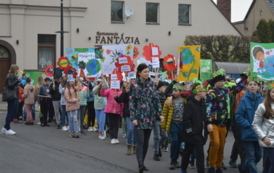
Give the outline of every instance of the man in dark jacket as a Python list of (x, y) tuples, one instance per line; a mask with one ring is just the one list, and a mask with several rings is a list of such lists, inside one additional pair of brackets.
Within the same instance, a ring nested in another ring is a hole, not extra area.
[(196, 150), (197, 158), (197, 169), (198, 173), (203, 173), (205, 172), (204, 167), (204, 152), (203, 147), (206, 141), (207, 136), (205, 128), (206, 118), (206, 108), (204, 100), (205, 96), (206, 98), (206, 93), (201, 84), (197, 83), (193, 85), (192, 90), (192, 94), (194, 94), (194, 96), (189, 96), (189, 100), (185, 106), (183, 115), (183, 123), (184, 127), (183, 136), (183, 140), (185, 143), (185, 149), (184, 149), (182, 154), (181, 169), (181, 173), (185, 173), (189, 163), (189, 158), (194, 149)]

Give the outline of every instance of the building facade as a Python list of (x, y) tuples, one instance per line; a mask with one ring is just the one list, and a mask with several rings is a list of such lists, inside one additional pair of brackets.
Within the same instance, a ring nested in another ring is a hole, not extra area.
[[(64, 34), (64, 48), (91, 48), (97, 45), (108, 45), (115, 44), (134, 43), (142, 54), (142, 48), (149, 43), (153, 43), (160, 46), (163, 56), (170, 54), (178, 55), (177, 50), (178, 46), (182, 46), (187, 35), (220, 35), (224, 34), (233, 35), (241, 35), (218, 9), (213, 1), (209, 0), (198, 1), (188, 0), (174, 0), (170, 1), (164, 0), (99, 0), (63, 0), (64, 30), (68, 32)], [(0, 63), (0, 78), (6, 75), (8, 66), (13, 63), (18, 64), (21, 70), (41, 70), (50, 64), (54, 64), (60, 56), (60, 34), (55, 32), (60, 30), (60, 0), (1, 0), (0, 5), (0, 20), (1, 24), (0, 31), (0, 58), (7, 63)], [(1, 69), (1, 64), (5, 64), (5, 69)]]
[(266, 21), (274, 19), (274, 0), (253, 0), (253, 1), (243, 21), (241, 21), (233, 23), (233, 24), (243, 36), (252, 36), (253, 32), (256, 31), (256, 28), (259, 23), (259, 22), (261, 19), (265, 19)]

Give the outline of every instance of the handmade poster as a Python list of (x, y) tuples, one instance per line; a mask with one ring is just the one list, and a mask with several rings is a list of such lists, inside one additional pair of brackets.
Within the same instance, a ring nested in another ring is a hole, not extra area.
[(142, 55), (144, 56), (146, 60), (151, 62), (152, 61), (152, 57), (161, 57), (162, 52), (161, 51), (158, 45), (153, 45), (155, 44), (151, 43), (150, 44), (143, 47), (143, 51), (144, 51)]
[(134, 72), (130, 72), (128, 75), (129, 78), (131, 79), (135, 79), (136, 77), (136, 73)]
[(212, 73), (213, 73), (212, 68), (212, 60), (210, 59), (201, 59), (200, 62), (200, 79), (203, 83), (206, 80), (213, 78)]
[(70, 65), (70, 62), (67, 57), (60, 57), (57, 61), (58, 68), (63, 70), (64, 69)]
[(97, 77), (101, 72), (101, 60), (95, 58), (95, 53), (93, 48), (68, 48), (70, 49), (66, 49), (68, 58), (71, 66), (77, 70), (79, 75), (79, 77), (86, 77), (90, 78)]
[(111, 88), (114, 89), (120, 89), (120, 81), (118, 80), (111, 80), (110, 85)]
[(31, 78), (31, 84), (34, 85), (38, 84), (38, 77), (41, 76), (42, 76), (42, 72), (40, 71), (24, 71), (26, 79), (27, 78), (29, 78), (27, 77)]
[(252, 72), (251, 76), (254, 78), (256, 78), (256, 77), (262, 80), (274, 80), (274, 43), (259, 43), (251, 42), (250, 47), (250, 61), (252, 69), (253, 69)]
[(201, 48), (200, 44), (199, 46), (187, 46), (179, 47), (180, 55), (180, 64), (178, 78), (177, 80), (180, 81), (190, 81), (194, 78), (199, 76), (200, 60)]
[(176, 62), (174, 55), (168, 54), (168, 55), (164, 57), (163, 61), (163, 65), (164, 69), (170, 72), (171, 72), (177, 69), (176, 63), (175, 60)]
[(53, 65), (48, 65), (44, 70), (44, 74), (49, 77), (53, 77), (54, 73), (54, 70)]
[[(111, 74), (116, 67), (119, 72), (122, 72), (120, 68), (124, 65), (130, 65), (132, 69), (134, 69), (133, 56), (133, 51), (134, 45), (132, 44), (122, 44), (120, 45), (109, 45), (103, 46), (103, 50), (102, 67), (102, 74), (106, 75), (107, 74)], [(127, 63), (124, 62), (127, 61)]]

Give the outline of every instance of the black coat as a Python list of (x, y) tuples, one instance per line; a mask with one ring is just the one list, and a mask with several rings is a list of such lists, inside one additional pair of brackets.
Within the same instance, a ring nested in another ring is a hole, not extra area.
[(50, 84), (49, 89), (50, 90), (49, 93), (50, 94), (53, 101), (60, 101), (61, 99), (61, 95), (59, 91), (59, 87), (60, 83), (56, 82), (55, 83), (55, 91), (53, 88), (53, 83)]
[(183, 141), (187, 143), (194, 144), (205, 144), (207, 137), (206, 118), (206, 106), (204, 102), (205, 101), (199, 101), (197, 100), (192, 96), (185, 106), (184, 108), (183, 119), (184, 130), (183, 131)]
[(129, 104), (129, 93), (127, 93), (124, 91), (123, 91), (120, 96), (114, 98), (117, 103), (124, 103), (123, 110), (123, 117), (130, 117)]

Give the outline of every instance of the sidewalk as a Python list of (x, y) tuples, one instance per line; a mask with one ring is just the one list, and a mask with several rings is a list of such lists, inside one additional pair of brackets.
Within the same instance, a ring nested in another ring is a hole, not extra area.
[(2, 99), (2, 94), (0, 94), (0, 111), (7, 111), (7, 102), (3, 102)]

